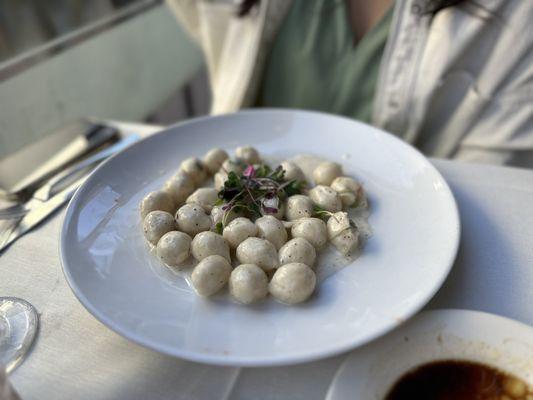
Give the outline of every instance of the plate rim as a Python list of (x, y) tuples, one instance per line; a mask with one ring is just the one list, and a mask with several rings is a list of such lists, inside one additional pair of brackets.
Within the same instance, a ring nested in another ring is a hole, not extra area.
[[(392, 335), (397, 335), (401, 334), (401, 330), (407, 328), (412, 329), (414, 326), (427, 323), (428, 320), (432, 322), (444, 322), (449, 323), (451, 320), (457, 327), (456, 320), (466, 317), (470, 319), (482, 320), (483, 323), (490, 321), (495, 321), (508, 327), (513, 327), (512, 331), (519, 331), (533, 337), (533, 327), (524, 322), (512, 318), (507, 316), (485, 311), (472, 309), (452, 308), (441, 308), (424, 310), (418, 314), (405, 324), (399, 327), (397, 331), (389, 333)], [(361, 355), (359, 351), (365, 349), (363, 347), (352, 350), (338, 367), (326, 393), (324, 400), (339, 400), (341, 399), (336, 392), (339, 385), (343, 385), (346, 379), (345, 376), (353, 367), (354, 361), (357, 366), (357, 358)], [(378, 344), (379, 340), (387, 340), (388, 336), (384, 336), (370, 345), (374, 345)], [(407, 370), (401, 373), (397, 378), (403, 376)], [(420, 364), (419, 365), (427, 364), (427, 361)], [(505, 371), (505, 367), (498, 368)]]
[[(448, 183), (437, 168), (416, 148), (392, 134), (376, 127), (354, 119), (338, 115), (317, 111), (281, 108), (261, 108), (259, 109), (245, 109), (231, 113), (216, 115), (208, 115), (191, 118), (163, 128), (162, 130), (143, 138), (107, 159), (95, 168), (84, 182), (77, 190), (69, 202), (61, 225), (59, 247), (60, 263), (66, 280), (72, 292), (89, 313), (108, 328), (130, 341), (146, 348), (171, 356), (201, 363), (220, 366), (255, 367), (265, 367), (300, 364), (334, 356), (365, 345), (394, 330), (410, 319), (426, 306), (440, 289), (450, 273), (458, 252), (461, 236), (461, 220), (456, 200)], [(419, 161), (426, 165), (443, 183), (443, 192), (448, 199), (453, 217), (454, 243), (440, 277), (433, 282), (433, 286), (427, 290), (423, 300), (408, 309), (401, 317), (399, 321), (394, 321), (377, 330), (372, 334), (358, 340), (350, 340), (341, 345), (327, 347), (323, 350), (311, 351), (304, 354), (273, 355), (259, 359), (215, 353), (204, 353), (186, 350), (162, 344), (148, 338), (141, 339), (138, 335), (118, 326), (109, 318), (99, 311), (83, 293), (70, 273), (66, 256), (66, 234), (68, 224), (72, 222), (72, 216), (82, 193), (93, 180), (96, 173), (105, 167), (117, 157), (135, 147), (142, 146), (145, 141), (155, 140), (160, 135), (170, 135), (177, 128), (198, 123), (205, 120), (233, 118), (243, 114), (304, 114), (344, 120), (364, 127), (372, 133), (381, 135), (403, 147)]]

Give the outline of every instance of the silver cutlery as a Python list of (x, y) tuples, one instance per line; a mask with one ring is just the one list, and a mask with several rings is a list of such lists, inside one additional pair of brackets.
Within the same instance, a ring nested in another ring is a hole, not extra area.
[[(90, 174), (87, 169), (98, 161), (90, 163), (88, 159), (79, 164), (85, 163), (68, 174), (61, 174), (54, 178), (55, 184), (45, 188), (38, 190), (40, 196), (36, 197), (35, 196), (24, 205), (25, 211), (25, 215), (0, 234), (0, 254), (16, 240), (45, 220), (49, 216), (72, 197), (75, 192)], [(139, 139), (138, 135), (130, 135), (119, 143), (104, 150), (106, 157), (101, 157), (97, 160), (101, 160), (123, 149)], [(66, 179), (80, 174), (82, 172), (86, 173), (80, 177), (76, 177), (74, 181), (63, 188), (55, 194), (51, 195), (51, 190)]]
[(83, 176), (51, 198), (40, 206), (30, 211), (23, 217), (9, 228), (3, 232), (0, 238), (0, 253), (2, 252), (16, 240), (30, 230), (37, 226), (62, 205), (69, 200), (77, 189), (83, 182), (87, 176)]
[(120, 138), (118, 129), (112, 126), (88, 120), (80, 120), (61, 128), (26, 146), (20, 150), (0, 160), (0, 199), (20, 202), (27, 201), (36, 189), (40, 187), (43, 183), (73, 163), (87, 155), (91, 152), (107, 144), (112, 144)]
[(139, 135), (130, 135), (114, 145), (108, 147), (103, 150), (72, 166), (59, 173), (34, 192), (32, 197), (27, 203), (20, 203), (0, 210), (0, 220), (5, 219), (11, 219), (21, 217), (36, 206), (39, 206), (43, 202), (49, 200), (55, 189), (66, 181), (79, 174), (87, 170), (95, 164), (122, 150), (139, 139)]

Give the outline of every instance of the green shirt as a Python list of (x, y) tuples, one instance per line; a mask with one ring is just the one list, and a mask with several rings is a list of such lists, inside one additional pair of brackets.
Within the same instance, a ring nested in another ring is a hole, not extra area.
[(392, 16), (392, 7), (383, 17), (355, 46), (353, 42), (353, 34), (348, 18), (346, 0), (295, 0), (279, 32), (268, 59), (257, 106), (299, 108), (324, 111), (342, 115), (369, 122), (371, 118), (373, 102), (379, 66), (386, 42)]

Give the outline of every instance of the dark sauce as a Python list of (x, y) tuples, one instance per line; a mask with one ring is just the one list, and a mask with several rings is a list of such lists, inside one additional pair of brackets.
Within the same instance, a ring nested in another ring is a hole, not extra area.
[(441, 361), (425, 364), (407, 373), (398, 381), (394, 385), (386, 397), (386, 400), (497, 400), (503, 399), (528, 400), (533, 397), (533, 389), (522, 380), (493, 368), (479, 363), (449, 360), (451, 361)]

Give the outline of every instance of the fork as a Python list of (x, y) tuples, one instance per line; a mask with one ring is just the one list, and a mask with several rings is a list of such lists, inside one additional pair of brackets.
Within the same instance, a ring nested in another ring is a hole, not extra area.
[(18, 217), (9, 218), (12, 219), (12, 220), (3, 224), (0, 224), (0, 228), (2, 228), (0, 231), (0, 244), (4, 243), (9, 238), (11, 234), (19, 223), (22, 218), (20, 216)]
[[(53, 177), (37, 190), (35, 192), (32, 197), (39, 200), (44, 201), (49, 199), (53, 191), (59, 184), (81, 172), (87, 170), (95, 164), (105, 159), (128, 146), (139, 139), (139, 135), (129, 135), (119, 142), (68, 168)], [(29, 203), (21, 203), (1, 209), (0, 210), (0, 220), (19, 218), (25, 215), (31, 209), (26, 205)]]

